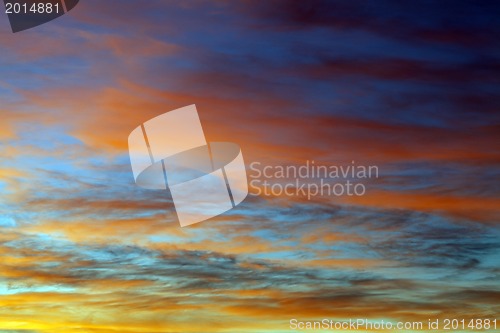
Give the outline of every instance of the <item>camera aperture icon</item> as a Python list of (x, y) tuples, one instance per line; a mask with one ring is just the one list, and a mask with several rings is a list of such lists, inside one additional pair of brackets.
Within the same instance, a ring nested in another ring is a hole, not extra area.
[(129, 151), (132, 169), (135, 181), (138, 186), (149, 189), (169, 189), (172, 197), (179, 221), (182, 227), (203, 221), (228, 211), (243, 201), (248, 193), (247, 177), (243, 158), (239, 145), (227, 142), (207, 142), (201, 124), (195, 105), (191, 105), (165, 113), (147, 121), (133, 130), (129, 136), (128, 141)]

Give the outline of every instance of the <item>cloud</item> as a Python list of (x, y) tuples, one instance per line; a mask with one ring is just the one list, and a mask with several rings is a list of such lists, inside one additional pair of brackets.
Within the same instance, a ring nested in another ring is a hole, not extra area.
[[(43, 332), (258, 332), (285, 330), (291, 317), (314, 320), (323, 317), (344, 320), (353, 317), (427, 321), (429, 314), (439, 319), (455, 313), (467, 318), (498, 314), (498, 231), (498, 186), (498, 116), (496, 43), (495, 6), (461, 3), (412, 5), (389, 2), (370, 4), (317, 1), (215, 2), (147, 2), (87, 0), (59, 21), (19, 35), (0, 34), (3, 53), (0, 63), (2, 109), (0, 129), (0, 329)], [(367, 194), (362, 197), (250, 197), (232, 211), (193, 227), (180, 229), (167, 191), (143, 191), (134, 184), (127, 153), (127, 137), (131, 130), (154, 116), (196, 102), (209, 141), (235, 141), (242, 147), (247, 165), (256, 160), (265, 165), (302, 165), (308, 160), (330, 165), (359, 163), (378, 166), (380, 177), (367, 182)]]

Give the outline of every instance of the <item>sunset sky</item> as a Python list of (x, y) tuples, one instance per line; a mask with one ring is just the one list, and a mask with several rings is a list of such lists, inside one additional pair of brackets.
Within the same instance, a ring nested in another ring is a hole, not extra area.
[[(360, 318), (398, 322), (451, 318), (500, 318), (500, 6), (498, 2), (446, 1), (184, 1), (82, 0), (70, 13), (44, 25), (13, 34), (6, 15), (0, 14), (0, 333), (213, 333), (290, 333), (289, 319), (312, 321), (326, 318), (339, 321)], [(247, 166), (256, 161), (264, 165), (302, 165), (310, 160), (322, 165), (377, 165), (380, 177), (367, 181), (365, 196), (319, 196), (308, 199), (302, 196), (267, 196), (251, 193), (243, 203), (223, 215), (182, 229), (167, 191), (141, 189), (134, 182), (127, 147), (128, 134), (140, 124), (160, 114), (195, 103), (208, 141), (232, 141), (240, 146)]]

